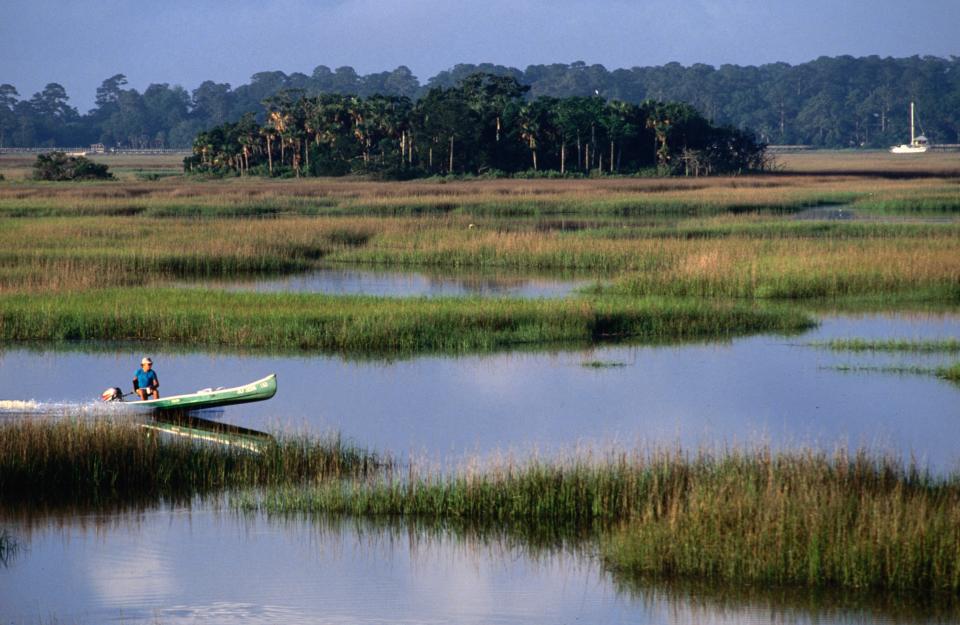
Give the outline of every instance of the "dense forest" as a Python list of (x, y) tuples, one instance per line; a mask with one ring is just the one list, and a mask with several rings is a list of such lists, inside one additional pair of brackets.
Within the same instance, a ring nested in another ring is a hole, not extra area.
[(434, 87), (416, 101), (404, 96), (303, 95), (303, 90), (284, 90), (266, 99), (263, 124), (252, 113), (199, 134), (193, 144), (193, 155), (184, 160), (185, 168), (193, 173), (281, 175), (334, 175), (350, 173), (376, 174), (392, 178), (458, 174), (480, 175), (634, 173), (649, 169), (661, 174), (707, 175), (761, 169), (764, 165), (764, 148), (749, 131), (712, 125), (689, 104), (648, 100), (638, 105), (599, 97), (525, 97), (530, 88), (511, 77), (475, 72), (449, 88)]
[(263, 101), (283, 91), (301, 90), (303, 95), (337, 94), (367, 97), (378, 95), (420, 99), (436, 87), (450, 88), (469, 75), (479, 72), (511, 77), (530, 88), (524, 97), (532, 101), (541, 96), (558, 98), (594, 96), (636, 104), (649, 100), (678, 101), (690, 104), (712, 123), (754, 130), (762, 141), (774, 144), (803, 144), (828, 147), (884, 147), (908, 139), (908, 101), (916, 100), (921, 128), (933, 143), (960, 143), (960, 58), (916, 57), (902, 58), (830, 56), (794, 66), (782, 63), (753, 66), (670, 65), (612, 70), (585, 63), (533, 65), (524, 70), (488, 64), (455, 66), (422, 83), (403, 65), (392, 71), (361, 75), (348, 66), (333, 70), (321, 64), (310, 74), (273, 71), (254, 74), (249, 83), (236, 87), (207, 80), (192, 91), (166, 84), (152, 84), (141, 93), (127, 86), (126, 77), (120, 74), (107, 78), (97, 90), (95, 107), (83, 115), (70, 105), (64, 87), (53, 82), (31, 97), (22, 97), (13, 85), (0, 84), (0, 146), (81, 146), (100, 141), (109, 147), (189, 147), (197, 133), (253, 113), (263, 123)]

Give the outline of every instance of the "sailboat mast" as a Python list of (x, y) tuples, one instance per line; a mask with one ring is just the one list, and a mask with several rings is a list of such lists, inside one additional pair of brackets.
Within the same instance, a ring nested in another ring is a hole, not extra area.
[(914, 103), (915, 102), (911, 101), (910, 111), (911, 117), (910, 127), (911, 135), (911, 140), (910, 145), (915, 145), (915, 141), (914, 118)]

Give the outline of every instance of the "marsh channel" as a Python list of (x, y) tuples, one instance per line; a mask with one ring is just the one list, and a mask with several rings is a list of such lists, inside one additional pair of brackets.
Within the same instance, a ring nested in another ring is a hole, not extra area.
[[(937, 312), (819, 313), (819, 327), (800, 335), (762, 335), (682, 344), (569, 346), (491, 353), (366, 359), (353, 356), (190, 351), (132, 344), (10, 345), (0, 347), (0, 399), (31, 400), (25, 404), (0, 403), (0, 419), (47, 418), (89, 409), (103, 387), (127, 384), (142, 355), (148, 350), (166, 393), (189, 392), (203, 386), (233, 386), (276, 372), (280, 390), (270, 402), (223, 408), (207, 417), (258, 430), (335, 433), (361, 446), (411, 460), (444, 466), (511, 454), (519, 458), (649, 446), (716, 449), (761, 445), (779, 448), (869, 447), (910, 459), (939, 472), (959, 469), (960, 386), (933, 376), (862, 369), (872, 367), (936, 367), (955, 362), (956, 354), (834, 352), (812, 344), (834, 338), (945, 339), (960, 337), (960, 313)], [(0, 568), (0, 623), (532, 623), (797, 622), (838, 623), (957, 621), (960, 611), (899, 597), (655, 584), (619, 579), (602, 569), (590, 542), (527, 539), (494, 532), (473, 532), (408, 522), (383, 523), (351, 518), (280, 517), (237, 511), (216, 499), (118, 509), (0, 512), (0, 522), (21, 546)], [(437, 289), (448, 295), (476, 288), (529, 296), (564, 295), (575, 283), (557, 279), (511, 277), (506, 286), (492, 279), (432, 279), (421, 274), (338, 272), (299, 279), (304, 290), (322, 281), (341, 285), (341, 292), (426, 295)], [(253, 288), (280, 289), (273, 281)]]

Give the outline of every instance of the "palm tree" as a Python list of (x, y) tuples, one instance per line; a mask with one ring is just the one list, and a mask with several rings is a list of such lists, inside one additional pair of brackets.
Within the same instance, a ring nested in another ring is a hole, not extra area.
[[(633, 121), (636, 115), (637, 107), (629, 103), (617, 100), (613, 100), (606, 104), (606, 114), (604, 119), (610, 144), (609, 165), (609, 170), (612, 174), (615, 169), (619, 171), (622, 155), (622, 142), (628, 138), (635, 135), (637, 129)], [(615, 149), (620, 142), (619, 149), (615, 156)]]
[(272, 141), (278, 136), (275, 129), (269, 122), (260, 128), (260, 134), (266, 139), (266, 147), (268, 159), (268, 170), (270, 175), (273, 176)]
[(658, 168), (668, 168), (670, 159), (670, 150), (668, 144), (668, 138), (672, 123), (673, 123), (671, 113), (667, 105), (657, 102), (646, 122), (646, 127), (652, 129), (655, 134), (655, 141), (658, 146), (656, 149), (656, 157)]
[(520, 110), (519, 116), (520, 132), (521, 137), (526, 143), (531, 152), (533, 169), (537, 172), (538, 168), (537, 152), (538, 148), (538, 140), (541, 130), (539, 107), (535, 101), (524, 105)]

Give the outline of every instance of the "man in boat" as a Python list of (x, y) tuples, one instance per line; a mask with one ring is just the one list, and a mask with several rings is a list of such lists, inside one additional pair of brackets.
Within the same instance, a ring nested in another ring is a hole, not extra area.
[(148, 357), (144, 357), (141, 361), (141, 368), (136, 371), (133, 381), (134, 390), (142, 400), (146, 401), (151, 394), (155, 400), (160, 398), (158, 390), (159, 384), (156, 372), (152, 368), (152, 360)]

